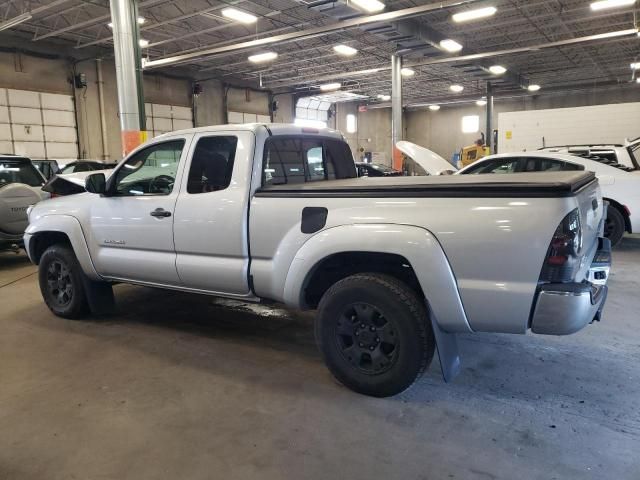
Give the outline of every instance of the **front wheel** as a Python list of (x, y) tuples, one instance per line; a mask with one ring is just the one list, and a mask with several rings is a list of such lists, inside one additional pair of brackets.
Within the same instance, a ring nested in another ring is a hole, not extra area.
[(412, 385), (429, 365), (434, 354), (435, 342), (432, 329), (423, 303), (409, 287), (392, 277), (378, 274), (358, 274), (346, 278), (333, 285), (322, 297), (315, 325), (316, 339), (328, 368), (341, 383), (359, 393), (377, 397), (386, 397), (400, 393)]
[(607, 218), (605, 219), (604, 236), (610, 240), (613, 247), (616, 245), (622, 240), (625, 230), (625, 220), (621, 212), (611, 204), (607, 210)]
[(39, 282), (42, 295), (47, 306), (55, 315), (66, 318), (77, 319), (88, 313), (89, 309), (83, 282), (83, 272), (71, 248), (63, 245), (53, 245), (44, 252), (39, 263)]

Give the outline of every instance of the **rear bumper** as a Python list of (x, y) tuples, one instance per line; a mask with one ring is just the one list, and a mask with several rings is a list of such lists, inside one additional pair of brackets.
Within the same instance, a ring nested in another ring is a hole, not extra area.
[(607, 282), (611, 263), (611, 251), (610, 242), (606, 239), (600, 239), (600, 243), (586, 281), (579, 283), (569, 283), (547, 284), (540, 286), (538, 292), (531, 323), (531, 329), (533, 333), (552, 335), (568, 335), (576, 332), (595, 320), (599, 321), (605, 304), (608, 292)]

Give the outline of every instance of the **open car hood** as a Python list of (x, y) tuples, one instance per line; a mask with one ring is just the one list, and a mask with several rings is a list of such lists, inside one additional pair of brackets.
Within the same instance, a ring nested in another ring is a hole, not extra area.
[(425, 170), (430, 175), (439, 175), (448, 172), (448, 173), (457, 171), (457, 168), (444, 158), (432, 151), (426, 148), (407, 141), (400, 141), (396, 143), (396, 147), (403, 153), (413, 160)]
[(56, 176), (59, 178), (84, 188), (86, 178), (90, 175), (98, 173), (104, 173), (106, 180), (113, 173), (113, 169), (109, 169), (105, 170), (95, 170), (82, 172), (78, 172), (67, 174), (57, 174)]
[(97, 173), (102, 173), (105, 175), (105, 179), (108, 179), (114, 170), (112, 169), (105, 170), (97, 170), (64, 174), (56, 174), (46, 183), (42, 189), (47, 192), (57, 195), (67, 195), (81, 193), (85, 191), (85, 181), (88, 176)]

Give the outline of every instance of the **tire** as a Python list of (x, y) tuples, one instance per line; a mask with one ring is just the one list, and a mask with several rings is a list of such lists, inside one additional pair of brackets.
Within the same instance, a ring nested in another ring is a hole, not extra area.
[(386, 397), (395, 395), (409, 388), (430, 365), (435, 349), (435, 340), (424, 304), (409, 287), (392, 277), (379, 274), (367, 273), (350, 276), (334, 284), (322, 297), (315, 323), (316, 340), (328, 368), (337, 380), (355, 392), (376, 397)]
[(39, 264), (39, 279), (40, 289), (44, 300), (50, 310), (57, 316), (70, 319), (78, 319), (88, 314), (89, 310), (84, 283), (84, 274), (71, 247), (57, 244), (49, 247), (42, 255)]
[(623, 237), (625, 230), (625, 220), (623, 214), (617, 208), (612, 205), (610, 205), (607, 211), (607, 217), (605, 221), (604, 236), (611, 241), (612, 246), (619, 244)]

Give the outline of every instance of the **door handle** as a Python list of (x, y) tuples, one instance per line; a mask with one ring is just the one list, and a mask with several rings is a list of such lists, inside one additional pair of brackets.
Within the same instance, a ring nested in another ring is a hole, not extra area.
[(150, 215), (154, 217), (164, 218), (165, 217), (169, 217), (172, 215), (171, 212), (165, 210), (161, 208), (158, 208), (151, 212), (150, 211)]

